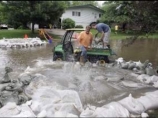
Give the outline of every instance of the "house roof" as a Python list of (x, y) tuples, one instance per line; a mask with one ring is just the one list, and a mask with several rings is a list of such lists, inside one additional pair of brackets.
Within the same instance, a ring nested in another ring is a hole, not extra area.
[(101, 9), (95, 6), (90, 4), (85, 4), (87, 5), (82, 5), (70, 7), (67, 9), (78, 8), (90, 8), (94, 9), (103, 13), (104, 11)]

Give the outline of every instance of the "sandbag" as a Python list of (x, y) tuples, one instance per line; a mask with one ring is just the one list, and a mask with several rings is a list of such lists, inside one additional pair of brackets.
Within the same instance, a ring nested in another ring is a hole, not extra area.
[(130, 115), (129, 111), (127, 109), (117, 102), (112, 102), (108, 104), (103, 106), (103, 107), (100, 108), (99, 106), (95, 111), (94, 114), (96, 114), (96, 117), (129, 117)]
[(140, 98), (137, 98), (137, 102), (138, 100), (142, 105), (143, 103), (143, 105), (145, 109), (146, 110), (158, 108), (158, 89), (157, 91), (151, 92), (149, 92), (145, 93), (145, 96), (141, 96)]
[(21, 112), (21, 108), (17, 106), (15, 102), (8, 102), (7, 104), (0, 109), (0, 117), (11, 117), (11, 116), (19, 114)]
[(145, 107), (144, 106), (141, 102), (134, 98), (133, 98), (131, 94), (129, 96), (119, 101), (118, 102), (127, 109), (130, 113), (134, 114), (139, 115), (143, 112), (145, 111)]
[(50, 87), (42, 87), (36, 91), (32, 97), (32, 103), (31, 108), (33, 109), (34, 113), (35, 111), (39, 113), (43, 111), (44, 110), (46, 110), (47, 114), (47, 118), (48, 117), (54, 116), (54, 115), (57, 111), (61, 113), (61, 112), (67, 114), (79, 115), (82, 111), (82, 106), (78, 93), (76, 91), (68, 90), (57, 90)]

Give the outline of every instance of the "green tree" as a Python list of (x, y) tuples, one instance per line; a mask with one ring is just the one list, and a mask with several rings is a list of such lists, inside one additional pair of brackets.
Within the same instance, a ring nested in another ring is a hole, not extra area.
[(101, 19), (102, 23), (103, 22), (113, 23), (111, 22), (120, 23), (124, 23), (124, 22), (128, 23), (132, 25), (138, 26), (138, 24), (141, 28), (141, 31), (150, 32), (151, 32), (157, 29), (158, 27), (158, 7), (158, 2), (156, 1), (109, 1), (104, 3), (102, 8), (105, 12)]
[(27, 28), (27, 23), (30, 22), (31, 18), (30, 20), (31, 16), (31, 11), (29, 7), (30, 6), (28, 1), (7, 1), (7, 3), (3, 5), (5, 6), (4, 9), (7, 13), (7, 18), (8, 24), (14, 27), (15, 28), (17, 28), (21, 26), (24, 28)]
[(5, 5), (5, 11), (7, 11), (7, 13), (8, 23), (14, 25), (15, 28), (17, 28), (22, 25), (23, 27), (27, 27), (28, 22), (29, 23), (32, 23), (32, 32), (34, 32), (34, 24), (36, 23), (40, 24), (39, 23), (43, 24), (44, 23), (48, 23), (46, 24), (57, 22), (60, 17), (64, 11), (66, 7), (66, 4), (62, 1), (7, 1), (7, 3)]
[(75, 26), (75, 21), (71, 20), (73, 19), (67, 18), (65, 19), (63, 19), (62, 23), (62, 27), (63, 29), (74, 28)]
[(1, 0), (0, 3), (0, 24), (7, 24), (7, 22), (6, 18), (7, 20), (6, 16), (7, 16), (5, 11), (4, 8), (3, 4), (4, 4)]
[(115, 2), (109, 1), (111, 2), (105, 2), (102, 8), (105, 12), (104, 12), (103, 16), (102, 16), (100, 21), (103, 22), (105, 22), (109, 24), (114, 23), (118, 23), (131, 22), (131, 19), (128, 13), (124, 8), (124, 10), (120, 10), (121, 4), (119, 2)]
[(95, 6), (98, 6), (98, 2), (96, 1), (71, 1), (71, 6), (75, 6), (82, 5), (91, 4)]

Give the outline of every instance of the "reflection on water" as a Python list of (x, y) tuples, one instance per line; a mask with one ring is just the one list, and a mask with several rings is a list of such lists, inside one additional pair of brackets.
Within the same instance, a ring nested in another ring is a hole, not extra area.
[(16, 48), (13, 49), (9, 48), (1, 48), (0, 51), (1, 55), (0, 60), (1, 64), (0, 62), (1, 67), (9, 66), (13, 68), (20, 69), (26, 69), (27, 66), (30, 66), (35, 63), (33, 61), (37, 60), (38, 59), (47, 59), (52, 58), (52, 51), (53, 45), (50, 44), (45, 46), (40, 46), (28, 48), (18, 48), (20, 49)]
[[(111, 47), (116, 53), (118, 57), (122, 57), (127, 61), (131, 60), (135, 61), (139, 61), (143, 62), (148, 59), (153, 65), (153, 66), (157, 66), (158, 64), (158, 44), (158, 40), (150, 39), (139, 39), (134, 42), (134, 43), (127, 46), (123, 45), (129, 41), (125, 40), (112, 40), (111, 43)], [(7, 48), (8, 49), (0, 48), (1, 57), (0, 55), (0, 66), (3, 67), (8, 66), (20, 68), (24, 67), (25, 69), (27, 66), (31, 66), (33, 64), (33, 60), (40, 59), (51, 59), (52, 57), (52, 53), (53, 45), (51, 44), (47, 44), (49, 45), (43, 46), (28, 48), (13, 49)]]
[(135, 40), (135, 42), (129, 45), (124, 45), (128, 43), (128, 41), (126, 40), (112, 40), (111, 42), (111, 46), (114, 51), (115, 51), (118, 56), (118, 57), (122, 57), (127, 61), (131, 60), (135, 61), (139, 61), (139, 59), (142, 63), (143, 62), (148, 59), (153, 65), (153, 66), (157, 66), (158, 64), (158, 40), (156, 39), (139, 39)]
[[(7, 48), (0, 48), (0, 54), (1, 52), (0, 61), (0, 67), (3, 68), (6, 66), (9, 66), (13, 68), (16, 68), (16, 70), (22, 70), (26, 68), (27, 66), (31, 66), (33, 65), (35, 60), (40, 59), (52, 59), (52, 50), (54, 46), (55, 45), (56, 45), (56, 42), (52, 42), (54, 43), (54, 45), (50, 44), (49, 44), (45, 46), (37, 46), (37, 47), (13, 49)], [(117, 56), (118, 57), (122, 57), (127, 61), (131, 60), (135, 61), (139, 61), (143, 62), (148, 59), (153, 65), (153, 66), (157, 66), (158, 64), (158, 44), (158, 40), (151, 39), (145, 40), (147, 39), (136, 39), (134, 43), (127, 46), (124, 45), (128, 43), (128, 41), (126, 40), (111, 40), (111, 48), (116, 52)]]

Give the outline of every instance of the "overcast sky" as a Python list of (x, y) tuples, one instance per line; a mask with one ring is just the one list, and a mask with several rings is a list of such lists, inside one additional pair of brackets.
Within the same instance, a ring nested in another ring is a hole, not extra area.
[(102, 5), (102, 3), (106, 2), (104, 1), (96, 1), (100, 4), (98, 5)]

